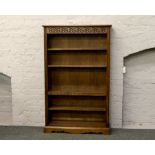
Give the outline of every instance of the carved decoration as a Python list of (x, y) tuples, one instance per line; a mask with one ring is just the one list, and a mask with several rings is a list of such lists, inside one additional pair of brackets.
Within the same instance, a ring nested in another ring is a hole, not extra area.
[(63, 33), (67, 34), (72, 33), (78, 33), (76, 34), (81, 33), (107, 33), (107, 27), (97, 26), (50, 26), (46, 28), (47, 33), (56, 34)]

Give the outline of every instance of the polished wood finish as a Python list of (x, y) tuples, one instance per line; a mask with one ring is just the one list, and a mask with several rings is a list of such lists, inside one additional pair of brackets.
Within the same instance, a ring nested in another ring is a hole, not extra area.
[(108, 134), (110, 133), (109, 118), (109, 90), (110, 68), (110, 25), (82, 26), (58, 26), (44, 26), (44, 35), (45, 57), (45, 117), (46, 125), (44, 129), (45, 132), (58, 132), (81, 133), (99, 133)]

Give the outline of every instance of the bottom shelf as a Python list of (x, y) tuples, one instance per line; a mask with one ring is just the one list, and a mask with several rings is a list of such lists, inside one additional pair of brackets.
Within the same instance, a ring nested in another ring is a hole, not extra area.
[(110, 134), (110, 128), (106, 126), (106, 123), (104, 122), (95, 122), (89, 121), (91, 122), (85, 121), (56, 121), (52, 121), (52, 122), (48, 124), (49, 125), (44, 127), (44, 131), (45, 133), (58, 132), (62, 132), (78, 134), (83, 133), (97, 133), (106, 134)]

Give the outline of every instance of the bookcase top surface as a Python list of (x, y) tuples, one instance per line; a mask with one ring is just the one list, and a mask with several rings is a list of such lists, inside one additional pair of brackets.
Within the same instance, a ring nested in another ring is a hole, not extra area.
[(111, 25), (105, 24), (107, 25), (41, 25), (44, 27), (84, 27), (82, 26), (86, 27), (89, 26), (87, 27), (92, 27), (90, 26), (95, 27), (112, 27), (112, 25)]

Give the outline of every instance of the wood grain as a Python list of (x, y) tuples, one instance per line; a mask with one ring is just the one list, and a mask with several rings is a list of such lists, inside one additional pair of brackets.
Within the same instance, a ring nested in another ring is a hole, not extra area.
[(58, 132), (81, 133), (97, 133), (110, 134), (109, 115), (109, 92), (110, 70), (110, 26), (106, 25), (104, 26), (45, 26), (44, 27), (44, 34), (45, 42), (44, 40), (45, 52), (45, 107), (46, 125), (43, 132)]

